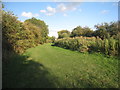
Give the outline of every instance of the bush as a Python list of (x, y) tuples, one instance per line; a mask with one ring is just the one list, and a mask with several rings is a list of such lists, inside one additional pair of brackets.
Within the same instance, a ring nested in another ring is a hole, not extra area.
[(115, 39), (111, 38), (109, 40), (109, 55), (113, 55), (112, 56), (116, 55), (117, 51), (116, 53), (117, 50), (115, 49), (117, 49), (116, 44), (117, 44)]
[(104, 39), (102, 40), (101, 38), (97, 37), (98, 38), (92, 37), (77, 37), (73, 38), (69, 38), (63, 39), (59, 39), (54, 42), (54, 45), (57, 46), (68, 49), (77, 51), (82, 52), (98, 52), (103, 53), (107, 55), (114, 56), (118, 56), (120, 52), (119, 49), (120, 51), (120, 39), (116, 40), (111, 37), (110, 39)]
[(82, 46), (78, 48), (78, 51), (83, 53), (88, 52), (89, 48), (86, 46)]
[[(21, 54), (27, 49), (44, 43), (46, 39), (46, 37), (48, 33), (47, 25), (43, 22), (45, 21), (36, 20), (38, 19), (33, 18), (29, 20), (26, 20), (26, 22), (20, 22), (17, 18), (12, 12), (8, 12), (2, 11), (2, 38), (3, 36), (2, 40), (3, 52), (5, 51), (18, 53)], [(35, 21), (35, 22), (34, 24), (31, 20)], [(38, 22), (40, 23), (37, 23)], [(35, 25), (36, 24), (38, 25)], [(45, 31), (47, 32), (44, 32)]]
[(107, 56), (109, 53), (109, 43), (108, 39), (105, 39), (104, 42), (104, 51)]

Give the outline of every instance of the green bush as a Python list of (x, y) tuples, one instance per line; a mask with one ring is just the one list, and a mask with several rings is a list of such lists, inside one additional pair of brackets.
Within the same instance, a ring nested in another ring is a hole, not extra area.
[(102, 40), (103, 39), (96, 37), (98, 38), (90, 37), (77, 37), (75, 38), (69, 38), (63, 39), (59, 39), (54, 42), (54, 45), (64, 48), (77, 51), (82, 52), (98, 52), (103, 53), (107, 55), (114, 56), (118, 56), (120, 52), (119, 49), (120, 51), (120, 39), (117, 40), (112, 38), (111, 36), (111, 38)]
[(83, 53), (88, 52), (89, 48), (86, 46), (82, 46), (78, 48), (78, 51)]
[[(24, 22), (20, 22), (15, 15), (11, 12), (2, 11), (2, 37), (3, 35), (2, 42), (3, 50), (12, 52), (11, 51), (22, 54), (21, 53), (25, 52), (26, 49), (36, 46), (40, 44), (43, 44), (45, 42), (47, 34), (48, 34), (48, 30), (47, 27), (43, 21), (38, 20), (34, 18), (27, 20)], [(38, 24), (36, 25), (35, 25), (36, 23)], [(40, 22), (38, 23), (36, 22)], [(44, 32), (45, 31), (47, 32)]]
[(105, 39), (104, 42), (104, 51), (107, 56), (109, 53), (109, 43), (108, 39)]
[(116, 44), (117, 44), (115, 39), (111, 38), (109, 40), (109, 47), (110, 45), (109, 50), (109, 55), (114, 55), (112, 56), (116, 55), (117, 51), (116, 53), (117, 50), (115, 49), (117, 49)]

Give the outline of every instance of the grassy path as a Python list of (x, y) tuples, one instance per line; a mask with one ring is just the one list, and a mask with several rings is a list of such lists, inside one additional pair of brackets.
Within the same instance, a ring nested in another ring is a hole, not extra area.
[[(100, 54), (85, 54), (74, 51), (72, 51), (53, 46), (50, 45), (52, 44), (43, 44), (45, 45), (36, 46), (38, 47), (28, 49), (24, 56), (14, 56), (12, 60), (15, 62), (8, 65), (6, 71), (8, 71), (9, 74), (5, 76), (5, 77), (3, 85), (5, 87), (32, 87), (36, 88), (45, 87), (54, 87), (61, 88), (59, 87), (68, 88), (84, 88), (103, 87), (118, 87), (118, 60), (113, 58), (107, 58), (103, 56)], [(7, 83), (5, 86), (4, 83), (8, 82)], [(28, 56), (30, 57), (25, 57)], [(14, 65), (14, 69), (13, 67)], [(9, 71), (8, 69), (9, 67)]]

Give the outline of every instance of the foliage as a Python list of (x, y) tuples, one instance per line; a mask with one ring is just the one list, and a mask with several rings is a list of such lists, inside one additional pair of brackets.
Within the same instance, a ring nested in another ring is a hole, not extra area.
[(102, 39), (106, 39), (105, 38), (109, 39), (109, 38), (114, 36), (115, 39), (116, 37), (116, 35), (120, 32), (118, 28), (118, 22), (112, 22), (108, 23), (104, 23), (96, 25), (95, 24), (96, 30), (96, 32), (95, 30), (93, 36), (98, 36)]
[(71, 33), (71, 37), (84, 36), (88, 37), (92, 37), (93, 32), (89, 27), (85, 27), (77, 26), (76, 29), (75, 27)]
[(71, 37), (82, 36), (83, 32), (83, 28), (81, 26), (77, 26), (76, 29), (75, 27), (71, 33)]
[(33, 17), (33, 18), (25, 20), (25, 22), (31, 23), (35, 26), (39, 28), (39, 32), (41, 33), (42, 39), (42, 43), (46, 42), (47, 37), (48, 33), (48, 27), (45, 23), (44, 21), (37, 19)]
[(84, 31), (83, 36), (90, 37), (94, 36), (93, 35), (93, 32), (95, 32), (88, 27), (84, 27), (83, 29)]
[[(96, 25), (95, 26), (96, 30), (94, 31), (93, 31), (88, 27), (84, 27), (78, 26), (72, 30), (70, 37), (75, 37), (75, 38), (59, 39), (59, 37), (57, 41), (55, 41), (55, 45), (61, 47), (73, 50), (76, 50), (82, 52), (87, 52), (87, 51), (91, 52), (95, 51), (93, 52), (99, 52), (103, 53), (107, 55), (114, 56), (119, 56), (120, 52), (120, 40), (119, 42), (120, 38), (120, 28), (119, 30), (118, 26), (120, 23), (120, 22), (112, 22), (108, 23), (104, 23)], [(96, 39), (92, 40), (93, 39), (89, 40), (85, 39), (90, 37), (96, 37)], [(77, 37), (81, 37), (82, 38), (77, 38)], [(58, 34), (59, 36), (59, 33)]]
[(58, 38), (65, 38), (70, 36), (70, 32), (67, 30), (62, 30), (58, 32)]
[[(39, 27), (33, 24), (28, 21), (23, 22), (23, 23), (16, 19), (18, 18), (11, 12), (8, 12), (2, 11), (2, 33), (3, 39), (2, 37), (3, 50), (5, 49), (7, 51), (11, 51), (9, 52), (13, 51), (17, 53), (22, 53), (27, 49), (35, 46), (40, 44), (44, 44), (42, 43), (46, 41), (42, 40), (47, 37), (46, 36), (44, 37), (41, 35), (43, 34), (42, 31), (43, 28), (47, 28), (45, 27), (39, 28)], [(41, 22), (42, 22), (41, 24), (42, 27), (43, 26), (45, 25), (43, 22), (44, 21), (40, 21)], [(36, 20), (35, 17), (34, 19)], [(42, 25), (42, 24), (43, 23), (44, 24)], [(38, 21), (39, 22), (39, 19)], [(39, 24), (40, 26), (40, 23)]]
[(54, 43), (55, 39), (55, 37), (53, 35), (52, 37), (48, 36), (46, 42), (49, 43)]
[(119, 54), (118, 48), (119, 49), (120, 49), (119, 46), (119, 41), (112, 38), (108, 39), (106, 39), (102, 40), (101, 38), (97, 37), (98, 38), (92, 37), (78, 37), (74, 38), (60, 39), (56, 40), (54, 45), (64, 48), (71, 49), (69, 50), (74, 50), (82, 52), (100, 52), (110, 56), (118, 56)]
[(118, 38), (116, 36), (120, 31), (120, 29), (118, 29), (118, 24), (120, 24), (119, 22), (114, 22), (106, 23), (107, 22), (99, 24), (98, 24), (94, 26), (96, 29), (95, 31), (92, 30), (88, 27), (84, 27), (78, 26), (72, 30), (70, 37), (76, 37), (81, 36), (90, 37), (94, 37), (92, 36), (98, 37), (102, 39), (107, 39), (105, 38), (109, 39), (111, 37)]
[(8, 50), (12, 50), (16, 44), (15, 43), (16, 41), (22, 39), (20, 38), (24, 38), (20, 36), (21, 31), (22, 33), (22, 27), (23, 29), (22, 23), (21, 23), (17, 20), (17, 16), (16, 18), (13, 14), (14, 13), (8, 12), (3, 11), (2, 14), (2, 19), (3, 17), (2, 24), (2, 37), (3, 35), (2, 43), (4, 47), (3, 48)]

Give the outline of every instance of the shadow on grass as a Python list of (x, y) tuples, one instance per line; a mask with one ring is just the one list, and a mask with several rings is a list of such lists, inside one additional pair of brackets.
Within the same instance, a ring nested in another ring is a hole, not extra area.
[(3, 78), (3, 88), (47, 88), (56, 87), (55, 83), (53, 83), (57, 81), (57, 80), (54, 76), (50, 75), (50, 74), (47, 69), (43, 65), (39, 63), (34, 61), (35, 60), (27, 60), (28, 56), (16, 55), (18, 54), (14, 55), (12, 58), (8, 58), (10, 59), (9, 62), (5, 63), (3, 61), (3, 74), (2, 72)]

